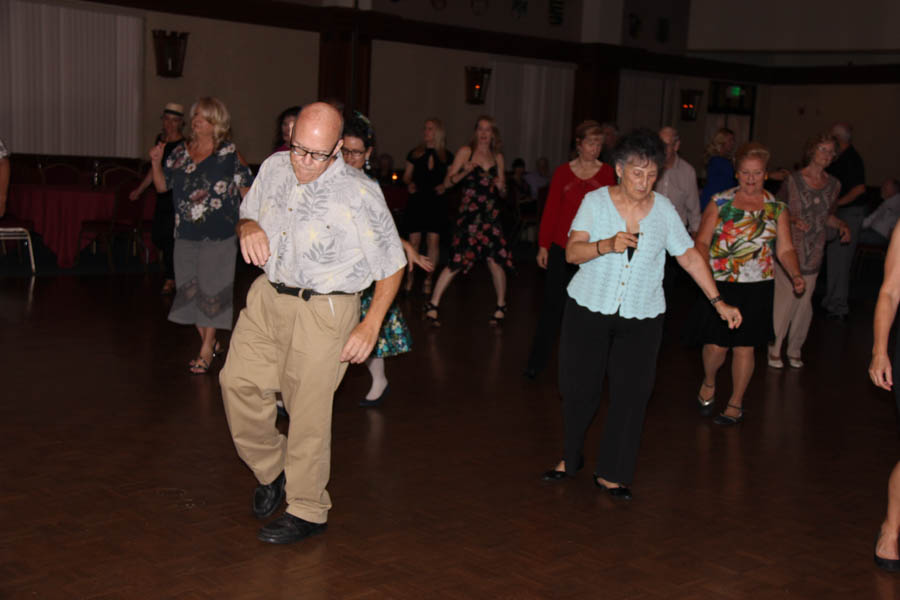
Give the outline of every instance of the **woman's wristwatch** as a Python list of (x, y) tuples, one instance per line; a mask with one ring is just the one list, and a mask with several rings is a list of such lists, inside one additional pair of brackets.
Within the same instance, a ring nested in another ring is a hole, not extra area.
[(719, 302), (723, 300), (722, 299), (720, 295), (718, 295), (714, 297), (709, 299), (709, 300), (712, 305), (714, 305)]

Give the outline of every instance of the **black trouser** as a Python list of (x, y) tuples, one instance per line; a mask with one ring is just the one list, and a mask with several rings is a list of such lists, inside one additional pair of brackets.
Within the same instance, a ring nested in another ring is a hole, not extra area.
[(551, 244), (548, 253), (547, 270), (542, 303), (527, 365), (528, 369), (536, 373), (542, 371), (546, 366), (548, 362), (558, 335), (566, 301), (568, 297), (566, 289), (572, 277), (577, 270), (576, 266), (566, 262), (564, 249), (555, 244)]
[(171, 191), (158, 194), (154, 213), (151, 238), (155, 246), (162, 252), (163, 258), (162, 264), (165, 278), (174, 280), (174, 264), (173, 260), (174, 250), (174, 210)]
[(630, 319), (593, 312), (569, 298), (565, 308), (560, 346), (560, 388), (562, 393), (565, 430), (564, 458), (569, 475), (575, 474), (581, 458), (586, 432), (597, 410), (601, 396), (604, 376), (609, 374), (610, 400), (594, 473), (609, 481), (626, 485), (632, 482), (646, 406), (654, 385), (657, 357), (661, 341), (664, 315), (649, 319)]

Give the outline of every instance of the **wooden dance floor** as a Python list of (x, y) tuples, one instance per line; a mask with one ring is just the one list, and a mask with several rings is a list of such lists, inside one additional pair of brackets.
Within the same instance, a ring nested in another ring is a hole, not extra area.
[[(562, 433), (555, 367), (532, 383), (521, 376), (540, 301), (538, 271), (524, 258), (520, 275), (510, 281), (510, 311), (502, 334), (487, 325), (493, 302), (489, 276), (483, 267), (454, 282), (442, 305), (443, 329), (428, 331), (420, 319), (421, 295), (402, 301), (414, 335), (414, 352), (386, 361), (391, 391), (382, 409), (357, 408), (370, 383), (364, 366), (351, 367), (335, 398), (331, 492), (334, 503), (327, 533), (290, 546), (272, 546), (255, 540), (260, 523), (249, 514), (254, 478), (236, 455), (227, 427), (216, 376), (189, 376), (186, 365), (198, 347), (196, 332), (165, 321), (170, 300), (159, 297), (159, 275), (38, 277), (31, 292), (28, 278), (0, 278), (3, 401), (0, 405), (0, 598), (254, 599), (267, 598), (601, 598), (605, 599), (808, 598), (900, 598), (900, 578), (879, 571), (872, 562), (873, 541), (885, 511), (887, 478), (900, 449), (892, 395), (877, 391), (867, 379), (874, 286), (855, 303), (848, 323), (828, 322), (817, 313), (806, 348), (804, 370), (767, 369), (762, 353), (748, 394), (746, 423), (723, 429), (698, 416), (694, 398), (702, 375), (698, 351), (680, 346), (679, 327), (692, 297), (687, 286), (671, 303), (654, 396), (649, 406), (631, 503), (618, 502), (596, 489), (589, 478), (605, 405), (590, 432), (587, 467), (573, 480), (545, 484), (539, 476), (560, 458)], [(253, 274), (245, 268), (239, 273), (237, 295), (241, 304)], [(724, 402), (729, 379), (722, 371), (718, 396)]]

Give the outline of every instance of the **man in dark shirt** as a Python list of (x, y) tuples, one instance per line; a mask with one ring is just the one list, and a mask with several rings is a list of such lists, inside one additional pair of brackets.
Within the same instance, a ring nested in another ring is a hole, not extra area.
[(839, 148), (839, 155), (827, 169), (827, 172), (837, 178), (841, 185), (837, 216), (848, 224), (851, 234), (850, 243), (842, 243), (838, 238), (829, 242), (826, 249), (826, 293), (821, 305), (828, 311), (828, 317), (837, 320), (845, 320), (849, 311), (848, 303), (850, 272), (862, 221), (865, 215), (865, 174), (863, 160), (851, 143), (852, 129), (848, 123), (837, 123), (831, 128), (831, 133), (837, 141)]

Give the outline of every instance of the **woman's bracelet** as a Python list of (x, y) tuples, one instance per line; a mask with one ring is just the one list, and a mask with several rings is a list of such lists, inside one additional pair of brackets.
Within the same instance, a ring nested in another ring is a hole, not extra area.
[(721, 296), (719, 295), (709, 299), (710, 303), (713, 305), (714, 305), (722, 300)]
[(596, 247), (598, 254), (598, 256), (602, 256), (601, 247), (600, 249), (600, 244), (602, 240), (598, 240), (596, 243)]

